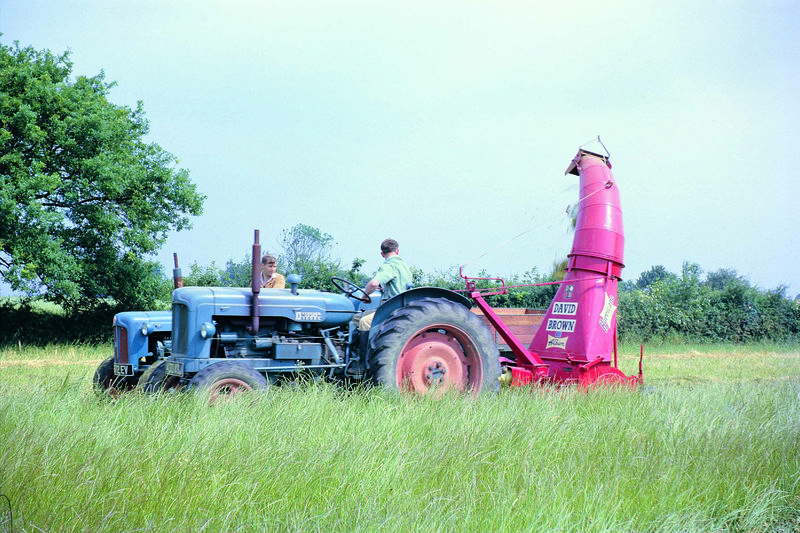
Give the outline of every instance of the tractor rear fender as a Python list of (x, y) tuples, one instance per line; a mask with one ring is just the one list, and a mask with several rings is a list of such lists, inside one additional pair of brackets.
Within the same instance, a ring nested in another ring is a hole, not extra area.
[(455, 292), (445, 289), (434, 287), (420, 287), (407, 290), (382, 303), (376, 312), (372, 322), (372, 327), (370, 331), (370, 339), (377, 333), (379, 325), (385, 320), (397, 309), (405, 306), (414, 301), (426, 298), (444, 298), (464, 306), (469, 310), (472, 306), (472, 302), (467, 298)]

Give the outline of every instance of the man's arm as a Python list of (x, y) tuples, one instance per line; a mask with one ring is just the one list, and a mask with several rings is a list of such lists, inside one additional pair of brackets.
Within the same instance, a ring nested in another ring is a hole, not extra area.
[(376, 278), (372, 278), (367, 284), (364, 289), (364, 292), (368, 295), (372, 293), (379, 288), (380, 284), (380, 283)]

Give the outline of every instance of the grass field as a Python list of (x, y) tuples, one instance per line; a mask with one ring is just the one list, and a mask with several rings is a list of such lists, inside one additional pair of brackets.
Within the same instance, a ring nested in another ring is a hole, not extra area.
[[(90, 390), (95, 366), (110, 353), (110, 346), (11, 347), (0, 350), (0, 493), (10, 498), (14, 532), (65, 531), (119, 532), (124, 531), (473, 531), (800, 532), (800, 346), (678, 346), (645, 348), (645, 386), (636, 392), (518, 389), (483, 398), (449, 396), (437, 401), (374, 390), (349, 391), (324, 383), (308, 383), (211, 407), (190, 395), (150, 397), (135, 393), (116, 401), (100, 400)], [(629, 374), (638, 371), (638, 347), (623, 348), (621, 368)]]

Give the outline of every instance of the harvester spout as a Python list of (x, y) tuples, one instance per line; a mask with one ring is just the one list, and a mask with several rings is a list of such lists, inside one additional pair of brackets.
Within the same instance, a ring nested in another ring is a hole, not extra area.
[(572, 249), (569, 255), (568, 271), (574, 268), (598, 273), (619, 279), (623, 267), (624, 237), (619, 192), (610, 169), (611, 165), (606, 157), (586, 151), (580, 150), (564, 174), (580, 175), (580, 200)]
[(534, 336), (529, 349), (551, 365), (551, 377), (557, 362), (579, 369), (581, 382), (626, 378), (612, 364), (616, 351), (617, 286), (623, 266), (624, 236), (619, 192), (607, 157), (580, 149), (565, 173), (580, 176), (579, 206), (573, 242), (565, 277), (545, 316), (541, 327)]

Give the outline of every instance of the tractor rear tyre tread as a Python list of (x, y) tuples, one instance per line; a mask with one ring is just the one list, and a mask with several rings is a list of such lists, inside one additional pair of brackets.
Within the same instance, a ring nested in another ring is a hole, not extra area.
[(429, 388), (442, 385), (475, 394), (499, 391), (500, 372), (499, 351), (490, 331), (480, 319), (465, 306), (444, 298), (423, 298), (398, 309), (380, 324), (370, 343), (368, 378), (393, 390), (412, 390), (426, 394)]

